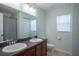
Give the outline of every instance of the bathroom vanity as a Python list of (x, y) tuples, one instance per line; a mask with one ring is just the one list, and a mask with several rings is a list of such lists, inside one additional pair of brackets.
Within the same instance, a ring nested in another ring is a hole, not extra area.
[(42, 42), (39, 42), (41, 43), (37, 44), (29, 49), (25, 51), (21, 54), (19, 55), (22, 56), (46, 56), (47, 54), (47, 48), (46, 44), (47, 46), (46, 41)]
[(30, 39), (32, 38), (26, 38), (24, 39), (20, 39), (15, 42), (18, 43), (23, 43), (27, 44), (27, 47), (25, 49), (15, 52), (10, 53), (6, 53), (2, 51), (3, 47), (0, 47), (0, 56), (47, 56), (47, 39), (43, 39), (42, 41), (38, 42), (31, 42)]

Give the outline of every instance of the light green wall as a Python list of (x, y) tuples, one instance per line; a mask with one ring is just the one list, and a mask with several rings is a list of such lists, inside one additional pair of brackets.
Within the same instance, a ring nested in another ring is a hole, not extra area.
[(79, 23), (79, 4), (74, 4), (73, 7), (73, 29), (72, 36), (73, 40), (72, 38), (73, 41), (72, 44), (73, 42), (72, 47), (72, 54), (75, 55), (79, 56), (79, 51), (78, 53), (79, 49), (79, 25), (78, 27)]
[(41, 38), (46, 38), (46, 30), (45, 32), (46, 28), (46, 16), (45, 18), (46, 14), (45, 11), (41, 9), (37, 9), (37, 36)]
[[(56, 17), (60, 15), (62, 15), (71, 14), (71, 20), (72, 22), (72, 6), (70, 5), (65, 6), (60, 8), (53, 8), (55, 9), (52, 8), (49, 10), (46, 16), (46, 35), (48, 39), (48, 42), (54, 44), (56, 49), (64, 51), (71, 53), (72, 53), (72, 31), (71, 29), (71, 32), (57, 32), (57, 25), (56, 20), (57, 18)], [(58, 38), (59, 36), (61, 40), (58, 40)], [(72, 27), (70, 28), (72, 29)]]

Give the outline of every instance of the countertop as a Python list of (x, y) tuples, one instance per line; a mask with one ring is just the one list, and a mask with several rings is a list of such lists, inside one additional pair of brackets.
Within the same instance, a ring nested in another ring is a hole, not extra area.
[(27, 44), (27, 47), (26, 48), (22, 50), (17, 52), (9, 53), (2, 52), (3, 47), (0, 47), (0, 56), (17, 56), (22, 53), (25, 52), (25, 51), (30, 49), (36, 46), (37, 45), (38, 45), (43, 42), (47, 40), (45, 38), (43, 41), (39, 42), (33, 42), (35, 43), (28, 41), (31, 39), (23, 41), (17, 42), (18, 43), (23, 43)]

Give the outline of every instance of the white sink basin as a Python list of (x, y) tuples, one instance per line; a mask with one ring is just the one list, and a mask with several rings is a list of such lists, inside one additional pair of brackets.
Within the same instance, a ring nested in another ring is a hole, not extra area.
[(44, 40), (38, 38), (34, 38), (29, 41), (31, 42), (40, 42)]
[(15, 43), (17, 44), (10, 45), (3, 48), (2, 51), (6, 53), (10, 53), (20, 51), (27, 47), (28, 46), (24, 43)]

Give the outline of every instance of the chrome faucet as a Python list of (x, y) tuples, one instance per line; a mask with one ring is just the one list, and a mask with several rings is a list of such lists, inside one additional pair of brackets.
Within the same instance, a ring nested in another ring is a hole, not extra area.
[(15, 44), (17, 42), (14, 40), (7, 40), (7, 43), (10, 45)]

